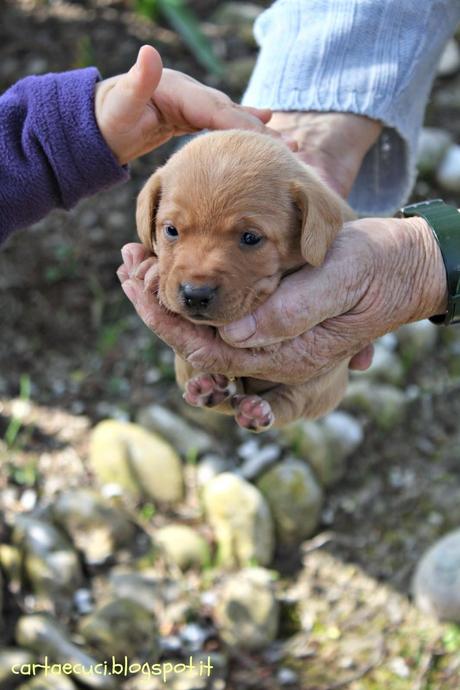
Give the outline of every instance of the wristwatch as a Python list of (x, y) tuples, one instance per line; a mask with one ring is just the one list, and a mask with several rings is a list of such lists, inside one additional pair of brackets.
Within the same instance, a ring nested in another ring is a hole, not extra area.
[(408, 217), (419, 216), (425, 219), (428, 223), (440, 248), (447, 275), (448, 297), (447, 312), (441, 315), (433, 316), (430, 320), (434, 323), (448, 326), (452, 324), (460, 323), (460, 212), (454, 206), (450, 206), (440, 199), (434, 199), (405, 206), (399, 211), (402, 217)]

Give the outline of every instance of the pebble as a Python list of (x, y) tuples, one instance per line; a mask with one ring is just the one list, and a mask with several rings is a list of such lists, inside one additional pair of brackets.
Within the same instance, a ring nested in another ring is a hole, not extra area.
[(439, 328), (428, 320), (422, 320), (416, 322), (407, 324), (398, 329), (397, 334), (399, 345), (399, 350), (403, 359), (407, 365), (412, 365), (413, 363), (422, 359), (428, 354), (433, 351), (437, 343), (439, 334)]
[(207, 454), (198, 462), (196, 470), (196, 477), (198, 485), (201, 487), (205, 486), (211, 479), (218, 475), (231, 469), (231, 463), (220, 455), (211, 453)]
[(213, 449), (215, 442), (206, 432), (196, 428), (190, 424), (180, 416), (168, 409), (158, 404), (154, 404), (146, 407), (141, 410), (137, 417), (137, 423), (148, 430), (156, 433), (168, 441), (182, 454), (186, 456), (192, 451), (200, 455)]
[(407, 402), (407, 398), (404, 392), (397, 388), (386, 384), (380, 384), (371, 382), (367, 380), (355, 380), (350, 382), (345, 396), (341, 404), (345, 410), (358, 411), (367, 415), (381, 429), (385, 431), (391, 429), (404, 419)]
[(281, 544), (288, 545), (295, 544), (312, 535), (318, 524), (320, 517), (323, 500), (323, 492), (314, 474), (308, 465), (302, 461), (294, 458), (288, 458), (261, 476), (256, 484), (266, 499), (271, 510), (275, 523), (277, 535)]
[(425, 175), (434, 174), (442, 160), (448, 149), (453, 144), (452, 136), (444, 130), (437, 128), (429, 127), (425, 127), (421, 130), (418, 143), (417, 158), (417, 167), (421, 174)]
[(80, 488), (75, 490), (63, 492), (55, 499), (52, 510), (55, 522), (63, 527), (83, 556), (87, 565), (96, 565), (101, 564), (111, 557), (119, 548), (128, 547), (133, 543), (136, 530), (134, 525), (120, 506), (115, 507), (107, 500), (91, 489)]
[(251, 456), (246, 458), (242, 465), (238, 468), (238, 472), (246, 479), (252, 481), (271, 465), (279, 459), (281, 452), (280, 445), (272, 443), (274, 444), (269, 444), (259, 449)]
[(96, 609), (90, 614), (79, 621), (78, 630), (88, 646), (93, 650), (96, 656), (105, 659), (109, 659), (113, 656), (121, 659), (126, 655), (131, 661), (155, 663), (159, 655), (159, 643), (156, 619), (152, 612), (147, 610), (140, 604), (128, 598), (120, 598), (116, 597)]
[[(22, 616), (18, 621), (16, 628), (16, 641), (23, 647), (43, 656), (47, 655), (56, 663), (63, 663), (79, 664), (87, 668), (93, 666), (97, 663), (96, 659), (88, 654), (85, 650), (73, 643), (67, 630), (55, 620), (41, 614)], [(99, 688), (103, 690), (116, 690), (117, 686), (109, 676), (103, 676), (83, 669), (78, 676), (79, 683), (92, 688)]]
[(381, 345), (377, 341), (374, 345), (374, 354), (371, 366), (366, 371), (354, 371), (352, 375), (354, 380), (367, 379), (373, 381), (378, 381), (398, 386), (401, 385), (404, 379), (404, 367), (397, 353), (393, 352)]
[(439, 185), (445, 190), (458, 193), (460, 190), (460, 145), (452, 145), (447, 151), (437, 171), (436, 178)]
[(180, 501), (183, 495), (183, 482), (181, 461), (175, 449), (158, 435), (149, 432), (139, 425), (113, 420), (105, 420), (97, 425), (92, 432), (88, 462), (101, 484), (119, 484), (128, 493), (138, 499), (145, 497), (164, 503), (174, 503)]
[(289, 668), (283, 667), (278, 670), (277, 675), (277, 679), (281, 686), (293, 685), (298, 682), (298, 674), (293, 670)]
[(456, 40), (453, 38), (448, 41), (440, 58), (437, 68), (437, 75), (443, 77), (455, 74), (460, 68), (460, 50)]
[(274, 591), (272, 574), (268, 571), (261, 568), (246, 568), (228, 578), (222, 586), (214, 613), (215, 621), (220, 636), (230, 647), (253, 651), (260, 650), (272, 643), (276, 637), (279, 623), (279, 608)]
[(416, 605), (426, 614), (434, 616), (441, 620), (460, 623), (460, 528), (449, 533), (432, 545), (422, 557), (418, 564), (413, 578), (412, 589)]
[(218, 475), (205, 486), (203, 492), (203, 502), (208, 521), (214, 531), (218, 547), (218, 561), (225, 566), (238, 565), (244, 566), (254, 560), (261, 565), (267, 565), (272, 561), (274, 546), (274, 530), (272, 518), (266, 501), (258, 489), (242, 478), (232, 473), (227, 472)]
[(211, 560), (211, 556), (209, 546), (205, 539), (194, 529), (186, 525), (172, 523), (156, 530), (154, 536), (155, 542), (161, 545), (168, 557), (182, 570), (186, 570), (193, 567), (201, 569), (209, 565)]

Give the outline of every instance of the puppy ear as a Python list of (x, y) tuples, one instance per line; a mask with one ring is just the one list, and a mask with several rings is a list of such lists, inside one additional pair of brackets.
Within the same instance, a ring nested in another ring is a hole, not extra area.
[(161, 176), (158, 169), (148, 180), (140, 192), (137, 198), (136, 217), (136, 222), (138, 235), (143, 244), (151, 251), (155, 253), (155, 228), (156, 214), (160, 199), (161, 193)]
[(328, 250), (344, 222), (341, 199), (318, 178), (310, 176), (306, 171), (304, 176), (295, 180), (290, 187), (294, 202), (299, 211), (300, 216), (301, 244), (301, 253), (307, 263), (316, 267), (320, 266), (324, 261)]

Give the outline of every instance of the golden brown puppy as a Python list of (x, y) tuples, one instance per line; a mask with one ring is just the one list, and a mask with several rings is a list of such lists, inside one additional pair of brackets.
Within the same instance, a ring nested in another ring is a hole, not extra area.
[[(217, 327), (236, 320), (250, 313), (276, 290), (282, 277), (307, 263), (316, 267), (322, 265), (328, 249), (344, 221), (354, 217), (349, 207), (281, 142), (262, 134), (231, 130), (199, 136), (183, 147), (149, 178), (138, 198), (136, 219), (140, 240), (157, 255), (159, 274), (158, 300), (168, 309), (192, 321)], [(176, 357), (176, 380), (185, 390), (184, 398), (192, 405), (211, 407), (217, 411), (233, 415), (240, 426), (260, 432), (274, 425), (280, 427), (303, 416), (314, 418), (326, 413), (338, 404), (345, 390), (348, 378), (348, 360), (331, 372), (305, 384), (290, 386), (249, 378), (232, 381), (222, 375), (217, 376), (195, 370), (186, 362)]]

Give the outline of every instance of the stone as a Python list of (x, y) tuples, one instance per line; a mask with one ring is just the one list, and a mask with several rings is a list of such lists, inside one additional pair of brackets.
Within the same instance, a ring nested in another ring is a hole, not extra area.
[(52, 509), (54, 521), (61, 526), (71, 538), (77, 549), (82, 553), (87, 564), (96, 565), (103, 563), (112, 556), (117, 549), (129, 546), (135, 538), (136, 528), (122, 508), (113, 506), (109, 500), (103, 498), (94, 490), (83, 488), (64, 492), (57, 496)]
[(231, 470), (231, 463), (221, 456), (213, 453), (208, 453), (198, 463), (196, 469), (196, 480), (199, 487), (203, 487), (213, 478), (219, 474)]
[(440, 620), (460, 623), (460, 528), (449, 533), (436, 542), (425, 552), (417, 566), (412, 583), (412, 591), (416, 605), (426, 614), (434, 616)]
[(161, 598), (161, 581), (153, 577), (143, 573), (118, 571), (117, 567), (111, 571), (109, 577), (109, 590), (108, 594), (111, 599), (116, 597), (125, 599), (127, 598), (137, 603), (147, 610), (153, 613), (156, 609), (156, 605)]
[(94, 428), (91, 438), (89, 457), (90, 466), (101, 484), (118, 484), (136, 499), (147, 498), (163, 503), (175, 503), (183, 498), (183, 483), (182, 468), (179, 456), (173, 447), (157, 435), (149, 432), (135, 424), (113, 420), (104, 420)]
[(273, 577), (271, 573), (261, 568), (246, 568), (228, 578), (223, 585), (214, 612), (214, 620), (220, 636), (223, 641), (232, 648), (239, 648), (250, 651), (258, 651), (272, 643), (276, 637), (279, 624), (279, 606), (275, 596), (273, 584)]
[(19, 648), (7, 647), (0, 648), (0, 688), (7, 690), (15, 686), (24, 679), (24, 675), (13, 673), (12, 668), (19, 672), (22, 666), (30, 664), (35, 661), (35, 657), (31, 652)]
[(352, 374), (352, 380), (367, 379), (371, 381), (378, 381), (398, 386), (404, 381), (404, 367), (397, 353), (393, 352), (381, 345), (377, 341), (374, 345), (374, 354), (371, 366), (366, 371), (354, 371)]
[(305, 462), (294, 458), (289, 458), (278, 464), (261, 476), (256, 484), (268, 502), (275, 522), (277, 535), (281, 544), (286, 545), (293, 545), (312, 535), (318, 524), (320, 517), (323, 500), (323, 492), (313, 472)]
[(452, 75), (459, 71), (460, 67), (460, 50), (456, 41), (453, 37), (447, 43), (440, 58), (437, 68), (437, 75), (443, 77)]
[(179, 415), (160, 405), (154, 404), (146, 407), (141, 410), (137, 417), (137, 423), (149, 431), (155, 432), (174, 446), (183, 456), (188, 456), (191, 452), (200, 455), (213, 449), (215, 442), (206, 432), (196, 428), (190, 424)]
[(428, 354), (434, 350), (438, 340), (439, 328), (428, 320), (423, 320), (411, 323), (401, 326), (396, 333), (398, 340), (400, 354), (407, 367), (413, 364), (413, 363), (422, 359)]
[(95, 610), (79, 622), (79, 632), (96, 657), (102, 660), (109, 659), (113, 656), (122, 659), (125, 655), (133, 662), (155, 662), (159, 655), (159, 643), (156, 619), (154, 615), (140, 604), (128, 598), (115, 598)]
[(201, 569), (209, 565), (211, 560), (210, 548), (205, 539), (194, 529), (186, 525), (178, 524), (169, 524), (167, 526), (157, 529), (154, 536), (155, 542), (162, 547), (170, 560), (182, 570), (190, 568), (196, 568)]
[(439, 185), (444, 189), (451, 192), (460, 192), (460, 145), (452, 145), (447, 151), (437, 171), (436, 178)]
[(23, 565), (27, 579), (34, 593), (41, 598), (46, 605), (51, 608), (59, 606), (69, 609), (74, 591), (82, 586), (83, 578), (79, 557), (67, 537), (59, 530), (48, 522), (25, 515), (18, 515), (15, 519), (12, 537), (14, 544), (23, 550)]
[(347, 467), (347, 459), (360, 445), (364, 438), (364, 434), (361, 422), (348, 413), (338, 410), (331, 413), (318, 422), (323, 432), (327, 451), (322, 462), (309, 461), (312, 466), (323, 487), (329, 487), (340, 481), (345, 475)]
[(48, 672), (49, 673), (42, 672), (27, 683), (21, 684), (17, 690), (76, 690), (76, 686), (70, 678), (64, 674)]
[(255, 452), (244, 460), (243, 464), (238, 468), (238, 472), (246, 479), (252, 481), (270, 466), (274, 464), (280, 457), (281, 453), (280, 445), (273, 443), (261, 447)]
[(386, 384), (379, 384), (370, 382), (366, 380), (355, 381), (350, 383), (341, 405), (345, 410), (358, 411), (367, 414), (372, 421), (382, 430), (389, 430), (404, 419), (406, 410), (407, 400), (405, 393), (397, 388)]
[(274, 546), (274, 531), (272, 518), (267, 503), (257, 488), (237, 475), (227, 472), (218, 475), (205, 486), (203, 492), (203, 502), (208, 521), (214, 531), (218, 549), (218, 559), (221, 564), (227, 566), (239, 565), (244, 566), (254, 562), (261, 565), (267, 565), (272, 561)]
[(422, 175), (430, 175), (435, 173), (437, 169), (448, 149), (453, 144), (452, 136), (444, 130), (432, 127), (425, 127), (421, 130), (418, 143), (417, 160), (417, 168)]
[(54, 619), (42, 614), (23, 615), (18, 621), (16, 628), (16, 639), (19, 645), (42, 656), (48, 656), (54, 663), (80, 665), (76, 680), (83, 685), (93, 688), (104, 690), (117, 690), (117, 685), (111, 677), (98, 674), (92, 670), (98, 661), (84, 650), (71, 641), (68, 631)]

